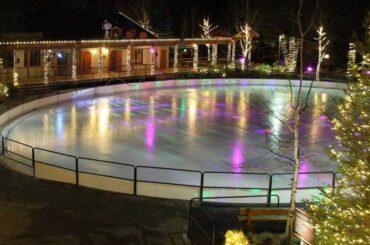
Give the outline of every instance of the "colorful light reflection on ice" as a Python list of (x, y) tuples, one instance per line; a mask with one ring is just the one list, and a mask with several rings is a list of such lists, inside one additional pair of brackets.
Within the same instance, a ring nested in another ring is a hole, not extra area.
[(243, 172), (243, 164), (245, 160), (244, 155), (244, 147), (241, 141), (236, 141), (232, 148), (232, 154), (231, 158), (232, 166), (232, 171), (235, 172)]
[[(154, 89), (130, 92), (98, 98), (79, 98), (74, 102), (57, 105), (54, 109), (39, 109), (16, 125), (9, 136), (19, 141), (35, 145), (46, 140), (53, 143), (43, 146), (49, 149), (84, 156), (133, 164), (161, 166), (165, 167), (239, 172), (250, 171), (260, 171), (273, 169), (277, 172), (290, 171), (288, 163), (284, 166), (263, 148), (267, 137), (278, 136), (287, 132), (285, 125), (271, 117), (254, 104), (255, 95), (263, 94), (275, 114), (286, 110), (285, 117), (292, 117), (285, 102), (289, 99), (289, 89), (257, 86), (224, 86), (218, 85), (213, 87), (197, 87), (173, 89)], [(319, 115), (332, 116), (325, 106), (320, 106), (320, 110), (311, 113), (315, 115), (316, 121), (307, 123), (303, 120), (302, 134), (307, 143), (307, 152), (314, 152), (314, 161), (320, 164), (320, 170), (334, 168), (327, 159), (323, 158), (326, 141), (322, 143), (322, 139), (332, 139), (332, 130), (323, 124), (324, 118)], [(317, 104), (331, 101), (332, 91), (313, 89), (312, 93), (317, 94)], [(311, 160), (307, 164), (310, 170), (318, 170)], [(186, 86), (188, 82), (180, 82)], [(234, 80), (229, 80), (229, 85)]]

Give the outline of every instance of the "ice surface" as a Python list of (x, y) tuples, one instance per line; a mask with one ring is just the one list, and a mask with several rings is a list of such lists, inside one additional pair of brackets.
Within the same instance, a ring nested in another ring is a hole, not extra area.
[[(41, 109), (23, 116), (9, 124), (2, 132), (3, 136), (38, 147), (81, 157), (87, 157), (131, 164), (205, 171), (220, 171), (233, 172), (235, 182), (248, 183), (252, 180), (240, 180), (239, 172), (254, 172), (271, 173), (292, 171), (291, 165), (285, 156), (292, 158), (291, 132), (289, 128), (292, 123), (292, 113), (289, 102), (289, 89), (284, 87), (240, 86), (185, 87), (184, 88), (135, 91), (103, 97), (81, 99)], [(308, 101), (308, 106), (301, 121), (301, 145), (302, 161), (301, 172), (318, 171), (334, 171), (337, 165), (329, 159), (324, 151), (333, 139), (333, 134), (328, 117), (334, 114), (334, 98), (343, 96), (339, 90), (321, 89), (312, 89)], [(184, 174), (168, 171), (150, 171), (164, 182), (174, 182), (195, 185), (199, 185), (199, 175), (195, 173)], [(118, 172), (126, 167), (120, 167), (113, 164), (100, 164), (96, 162), (89, 164), (81, 164), (82, 171), (95, 171), (107, 175), (130, 178)], [(209, 185), (220, 181), (220, 176), (208, 175), (206, 180)], [(149, 178), (148, 170), (142, 169), (142, 179)], [(66, 168), (75, 169), (69, 158)], [(47, 158), (48, 154), (39, 153), (39, 157)], [(311, 182), (311, 177), (301, 176)], [(51, 161), (58, 161), (49, 154)], [(331, 180), (317, 180), (321, 183)], [(63, 161), (57, 163), (64, 165)]]

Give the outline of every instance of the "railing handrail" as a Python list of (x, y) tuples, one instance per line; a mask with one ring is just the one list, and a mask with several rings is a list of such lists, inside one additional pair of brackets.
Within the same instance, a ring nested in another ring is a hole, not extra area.
[(108, 163), (110, 164), (121, 165), (135, 168), (136, 166), (131, 164), (123, 163), (114, 161), (104, 160), (91, 158), (83, 157), (77, 157), (77, 159), (93, 161)]
[[(80, 157), (38, 147), (34, 147), (15, 140), (10, 139), (4, 136), (0, 135), (2, 144), (2, 154), (11, 159), (11, 156), (6, 156), (6, 152), (13, 153), (5, 148), (6, 143), (5, 139), (15, 143), (29, 147), (32, 151), (32, 159), (26, 157), (18, 152), (14, 152), (15, 155), (32, 161), (33, 175), (35, 176), (35, 161), (59, 168), (73, 171), (76, 175), (76, 184), (79, 185), (79, 173), (86, 173), (79, 170), (79, 160), (86, 160), (119, 165), (129, 167), (133, 169), (133, 176), (127, 178), (120, 176), (103, 175), (93, 171), (85, 172), (93, 175), (97, 175), (121, 179), (128, 179), (134, 182), (134, 189), (132, 194), (137, 195), (137, 184), (141, 182), (155, 183), (183, 186), (187, 186), (200, 188), (199, 193), (199, 197), (192, 198), (191, 200), (215, 199), (228, 198), (233, 198), (232, 196), (212, 197), (203, 197), (205, 187), (206, 188), (211, 188), (218, 189), (216, 188), (233, 189), (257, 189), (267, 191), (267, 195), (234, 196), (234, 198), (268, 197), (266, 202), (267, 206), (271, 206), (271, 197), (277, 197), (280, 206), (280, 197), (276, 194), (272, 194), (272, 191), (287, 190), (291, 190), (291, 187), (285, 187), (273, 188), (273, 180), (274, 175), (292, 174), (292, 172), (271, 174), (269, 173), (251, 173), (243, 172), (247, 175), (269, 176), (269, 181), (266, 185), (266, 187), (244, 187), (241, 183), (239, 186), (207, 185), (204, 184), (204, 179), (207, 174), (223, 174), (238, 175), (244, 173), (225, 171), (218, 172), (216, 171), (205, 171), (185, 169), (175, 168), (140, 165), (136, 165), (113, 161), (84, 157)], [(157, 181), (141, 179), (138, 178), (138, 171), (140, 168), (145, 169), (153, 169), (169, 171), (186, 172), (199, 174), (199, 178), (200, 182), (195, 184), (179, 183), (172, 181)], [(75, 167), (71, 169), (51, 163), (40, 161), (37, 158), (35, 153), (37, 150), (51, 153), (67, 157), (74, 159)], [(310, 172), (303, 172), (299, 174), (331, 174), (333, 177), (330, 184), (319, 182), (315, 185), (304, 187), (297, 186), (297, 190), (315, 189), (319, 190), (328, 186), (335, 188), (335, 178), (337, 173), (332, 171), (314, 171)]]
[(16, 140), (11, 139), (1, 135), (2, 138), (9, 141), (14, 142), (27, 147), (32, 148), (33, 148), (33, 146), (26, 144)]
[(257, 172), (256, 173), (252, 172), (240, 172), (224, 171), (203, 171), (204, 174), (210, 173), (213, 174), (240, 174), (251, 175), (249, 174), (258, 175), (264, 175), (268, 176), (271, 174), (267, 173)]
[(167, 170), (171, 170), (187, 172), (199, 173), (202, 174), (202, 171), (196, 170), (183, 169), (177, 168), (161, 167), (152, 166), (144, 165), (136, 165), (136, 167), (137, 169), (142, 168), (156, 169)]
[(38, 150), (47, 152), (56, 154), (65, 156), (70, 157), (76, 159), (77, 159), (79, 158), (73, 155), (63, 153), (55, 151), (49, 150), (42, 148), (38, 147), (34, 147), (35, 152), (37, 150)]

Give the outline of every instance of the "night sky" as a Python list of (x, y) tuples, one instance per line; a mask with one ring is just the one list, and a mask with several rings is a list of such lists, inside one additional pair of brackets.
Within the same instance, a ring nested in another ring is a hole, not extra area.
[[(204, 17), (210, 17), (212, 23), (219, 25), (218, 34), (232, 35), (237, 32), (237, 21), (242, 19), (243, 7), (247, 6), (247, 20), (251, 23), (253, 28), (260, 36), (259, 45), (265, 47), (274, 47), (279, 35), (284, 33), (288, 35), (297, 36), (297, 26), (292, 20), (296, 14), (298, 4), (298, 0), (208, 0), (77, 0), (61, 0), (57, 1), (41, 0), (20, 0), (8, 1), (2, 0), (0, 4), (0, 32), (43, 32), (45, 39), (77, 39), (102, 38), (101, 24), (105, 18), (114, 23), (115, 19), (120, 18), (116, 13), (121, 10), (136, 19), (141, 17), (140, 7), (145, 8), (148, 12), (154, 30), (166, 37), (200, 37), (200, 31), (199, 24)], [(361, 39), (363, 32), (362, 22), (370, 5), (370, 0), (320, 0), (319, 10), (312, 14), (314, 0), (305, 0), (305, 14), (304, 19), (310, 20), (314, 14), (316, 18), (315, 27), (322, 23), (325, 27), (332, 43), (331, 48), (334, 53), (338, 49), (345, 49), (350, 41)], [(314, 41), (315, 32), (313, 28), (307, 37), (308, 44)], [(338, 54), (334, 61), (339, 59), (342, 66), (344, 63), (345, 53)]]

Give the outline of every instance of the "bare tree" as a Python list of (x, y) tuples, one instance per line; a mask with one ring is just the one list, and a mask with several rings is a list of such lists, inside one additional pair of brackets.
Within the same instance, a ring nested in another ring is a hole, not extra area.
[[(305, 25), (302, 20), (303, 10), (303, 0), (299, 0), (299, 7), (297, 13), (297, 22), (300, 38), (300, 46), (299, 51), (300, 57), (299, 78), (299, 82), (298, 91), (294, 100), (293, 95), (291, 82), (290, 84), (291, 92), (291, 96), (290, 105), (293, 111), (294, 119), (293, 127), (294, 137), (294, 159), (295, 163), (291, 190), (291, 198), (286, 229), (286, 238), (289, 242), (293, 234), (293, 227), (296, 215), (296, 199), (299, 170), (301, 162), (299, 141), (300, 139), (299, 131), (300, 125), (300, 117), (302, 113), (306, 108), (307, 104), (304, 103), (302, 94), (303, 80), (303, 72), (304, 74), (303, 66), (304, 62), (303, 53), (305, 38), (308, 33), (311, 29), (314, 23), (315, 18), (311, 17), (310, 21)], [(315, 9), (314, 13), (317, 11), (319, 2), (320, 1), (316, 0)]]

